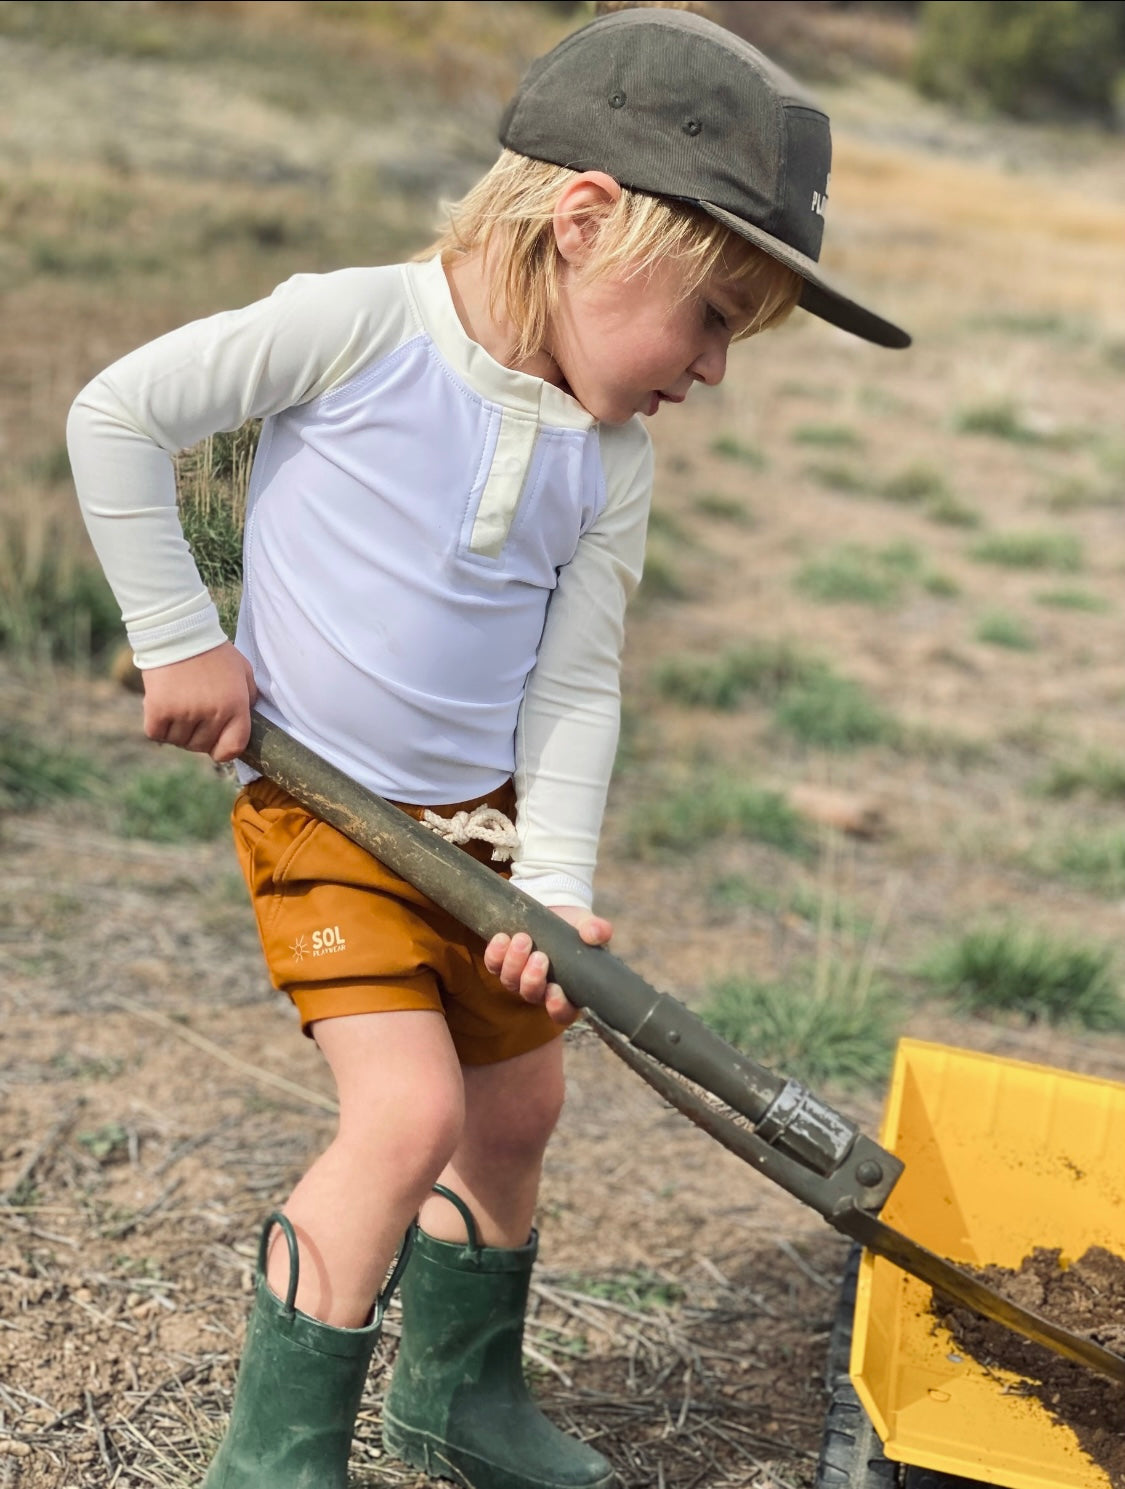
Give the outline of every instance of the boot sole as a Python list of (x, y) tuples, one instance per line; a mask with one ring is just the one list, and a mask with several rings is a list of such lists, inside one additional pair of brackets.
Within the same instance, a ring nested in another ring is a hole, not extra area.
[(449, 1480), (467, 1489), (614, 1489), (618, 1482), (612, 1470), (595, 1480), (563, 1485), (556, 1481), (517, 1475), (466, 1450), (453, 1448), (427, 1433), (401, 1423), (383, 1411), (383, 1447), (410, 1467), (421, 1469), (431, 1477)]

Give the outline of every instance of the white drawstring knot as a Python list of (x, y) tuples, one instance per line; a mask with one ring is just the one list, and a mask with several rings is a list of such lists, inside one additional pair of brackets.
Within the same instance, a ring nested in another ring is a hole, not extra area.
[(511, 859), (520, 842), (515, 826), (507, 816), (497, 808), (480, 805), (470, 812), (460, 811), (447, 819), (429, 809), (423, 811), (420, 823), (454, 845), (459, 845), (474, 839), (493, 844), (492, 861), (503, 862)]

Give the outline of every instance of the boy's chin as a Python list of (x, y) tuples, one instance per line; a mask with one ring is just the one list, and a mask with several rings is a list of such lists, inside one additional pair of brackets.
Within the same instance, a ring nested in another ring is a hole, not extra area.
[(583, 405), (598, 423), (616, 426), (624, 425), (639, 414), (644, 414), (648, 411), (622, 400), (607, 399), (596, 401), (597, 406)]

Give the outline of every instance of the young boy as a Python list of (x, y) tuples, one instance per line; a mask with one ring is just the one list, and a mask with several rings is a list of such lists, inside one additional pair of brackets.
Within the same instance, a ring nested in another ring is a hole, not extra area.
[[(640, 576), (651, 481), (650, 442), (639, 419), (723, 379), (729, 343), (781, 320), (796, 303), (866, 339), (903, 347), (907, 336), (830, 288), (816, 272), (829, 170), (828, 120), (755, 50), (696, 14), (641, 7), (598, 18), (533, 65), (502, 119), (499, 163), (453, 212), (449, 230), (423, 262), (293, 278), (264, 302), (184, 327), (119, 361), (78, 396), (68, 430), (80, 502), (145, 676), (145, 733), (226, 762), (246, 746), (251, 704), (344, 771), (485, 859), (512, 848), (512, 881), (602, 945), (611, 927), (590, 911), (596, 846), (618, 729), (618, 674), (625, 601)], [(479, 1489), (590, 1489), (613, 1482), (604, 1457), (553, 1428), (528, 1399), (519, 1361), (541, 1159), (564, 1098), (560, 1033), (576, 1014), (525, 935), (497, 936), (487, 947), (275, 786), (243, 768), (234, 828), (270, 971), (330, 1064), (340, 1099), (339, 1131), (271, 1223), (229, 1429), (207, 1479), (207, 1489), (342, 1489), (354, 1418), (382, 1308), (376, 1296), (404, 1229), (419, 1216), (403, 1286), (403, 1338), (383, 1420), (387, 1447), (410, 1462)], [(253, 417), (265, 420), (248, 496), (243, 603), (234, 645), (226, 639), (179, 530), (170, 452)]]

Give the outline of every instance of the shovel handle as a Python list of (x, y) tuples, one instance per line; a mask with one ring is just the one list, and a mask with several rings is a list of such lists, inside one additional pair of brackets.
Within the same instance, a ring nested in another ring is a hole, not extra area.
[[(482, 938), (525, 931), (550, 960), (553, 976), (576, 1006), (587, 1008), (637, 1048), (709, 1091), (760, 1128), (762, 1135), (819, 1174), (833, 1173), (847, 1157), (859, 1133), (853, 1124), (797, 1084), (769, 1071), (723, 1041), (676, 999), (661, 993), (604, 948), (587, 946), (572, 927), (545, 907), (342, 772), (255, 710), (244, 762), (285, 789), (304, 806), (346, 835)], [(882, 1202), (881, 1185), (871, 1185), (870, 1202)]]

